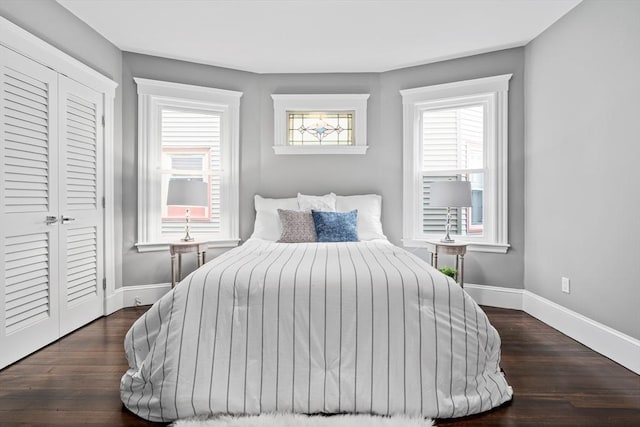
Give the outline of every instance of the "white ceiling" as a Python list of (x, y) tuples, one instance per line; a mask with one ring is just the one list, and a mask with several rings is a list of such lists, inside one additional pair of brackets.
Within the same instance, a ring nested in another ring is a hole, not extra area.
[(122, 50), (262, 73), (351, 72), (378, 72), (513, 47), (525, 45), (578, 4), (580, 0), (59, 0), (57, 1)]

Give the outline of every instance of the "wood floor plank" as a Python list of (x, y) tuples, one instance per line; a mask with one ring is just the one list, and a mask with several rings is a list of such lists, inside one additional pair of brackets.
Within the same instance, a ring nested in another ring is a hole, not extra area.
[[(514, 401), (483, 414), (452, 420), (437, 420), (437, 425), (468, 427), (533, 426), (640, 427), (640, 377), (522, 312), (486, 307), (485, 311), (502, 338), (502, 366), (514, 391)], [(127, 366), (123, 346), (124, 336), (131, 325), (148, 307), (123, 309), (105, 318), (99, 319), (0, 372), (0, 427), (27, 426), (161, 426), (165, 424), (147, 422), (124, 409), (119, 398), (119, 381)]]

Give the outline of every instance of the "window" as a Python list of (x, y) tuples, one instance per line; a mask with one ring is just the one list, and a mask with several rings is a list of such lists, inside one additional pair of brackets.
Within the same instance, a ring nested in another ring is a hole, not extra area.
[(325, 113), (311, 112), (288, 112), (288, 132), (287, 145), (354, 145), (353, 120), (354, 116), (354, 112), (329, 112)]
[(450, 108), (424, 109), (421, 114), (422, 168), (421, 180), (423, 187), (423, 233), (436, 234), (445, 229), (446, 209), (429, 207), (429, 196), (431, 183), (442, 180), (460, 180), (471, 181), (472, 189), (472, 208), (453, 208), (452, 232), (459, 235), (474, 235), (481, 236), (484, 228), (481, 220), (483, 213), (484, 151), (484, 106), (471, 104)]
[[(161, 187), (162, 216), (161, 223), (162, 234), (179, 234), (184, 227), (185, 212), (189, 207), (192, 229), (197, 233), (215, 234), (220, 232), (220, 205), (221, 183), (220, 179), (221, 163), (220, 114), (216, 112), (185, 110), (168, 107), (161, 107), (161, 144), (162, 148)], [(198, 180), (207, 183), (208, 205), (204, 207), (200, 206), (171, 206), (166, 204), (169, 181), (180, 179)]]
[[(138, 241), (137, 246), (139, 251), (164, 250), (168, 241), (180, 239), (184, 235), (185, 211), (189, 207), (192, 233), (197, 239), (210, 241), (210, 246), (235, 246), (239, 240), (238, 219), (238, 169), (239, 99), (242, 93), (217, 89), (156, 81), (136, 78), (139, 98), (139, 172)], [(208, 199), (206, 206), (178, 206), (166, 205), (169, 180), (200, 180), (206, 183)]]
[(431, 183), (443, 180), (455, 180), (470, 181), (472, 206), (468, 208), (453, 208), (451, 233), (457, 235), (456, 239), (470, 243), (472, 250), (504, 253), (508, 249), (507, 232), (507, 99), (509, 74), (487, 78), (405, 90), (401, 91), (404, 107), (404, 177), (403, 238), (405, 246), (420, 246), (425, 240), (441, 238), (444, 234), (446, 218), (446, 208), (432, 207), (429, 203)]
[(366, 119), (368, 94), (338, 94), (334, 95), (272, 95), (274, 103), (274, 150), (276, 154), (365, 154), (367, 149), (366, 130)]

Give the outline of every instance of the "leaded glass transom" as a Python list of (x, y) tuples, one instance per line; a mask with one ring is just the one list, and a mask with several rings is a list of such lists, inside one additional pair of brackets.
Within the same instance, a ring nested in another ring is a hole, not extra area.
[(343, 112), (288, 112), (288, 138), (287, 140), (289, 145), (354, 145), (354, 135), (353, 128), (355, 115), (353, 111), (347, 111)]

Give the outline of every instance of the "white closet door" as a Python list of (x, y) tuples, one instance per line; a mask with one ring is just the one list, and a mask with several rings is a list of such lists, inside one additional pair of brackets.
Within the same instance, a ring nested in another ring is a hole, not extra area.
[(59, 172), (60, 196), (59, 198), (60, 230), (59, 252), (61, 257), (60, 270), (60, 336), (64, 335), (103, 315), (103, 211), (102, 206), (103, 184), (103, 158), (102, 95), (78, 83), (60, 75), (59, 86), (60, 139)]
[(58, 73), (0, 46), (0, 275), (0, 368), (59, 338), (58, 277), (58, 223), (47, 224), (47, 218), (58, 220), (58, 152), (57, 129), (58, 123), (56, 99)]

